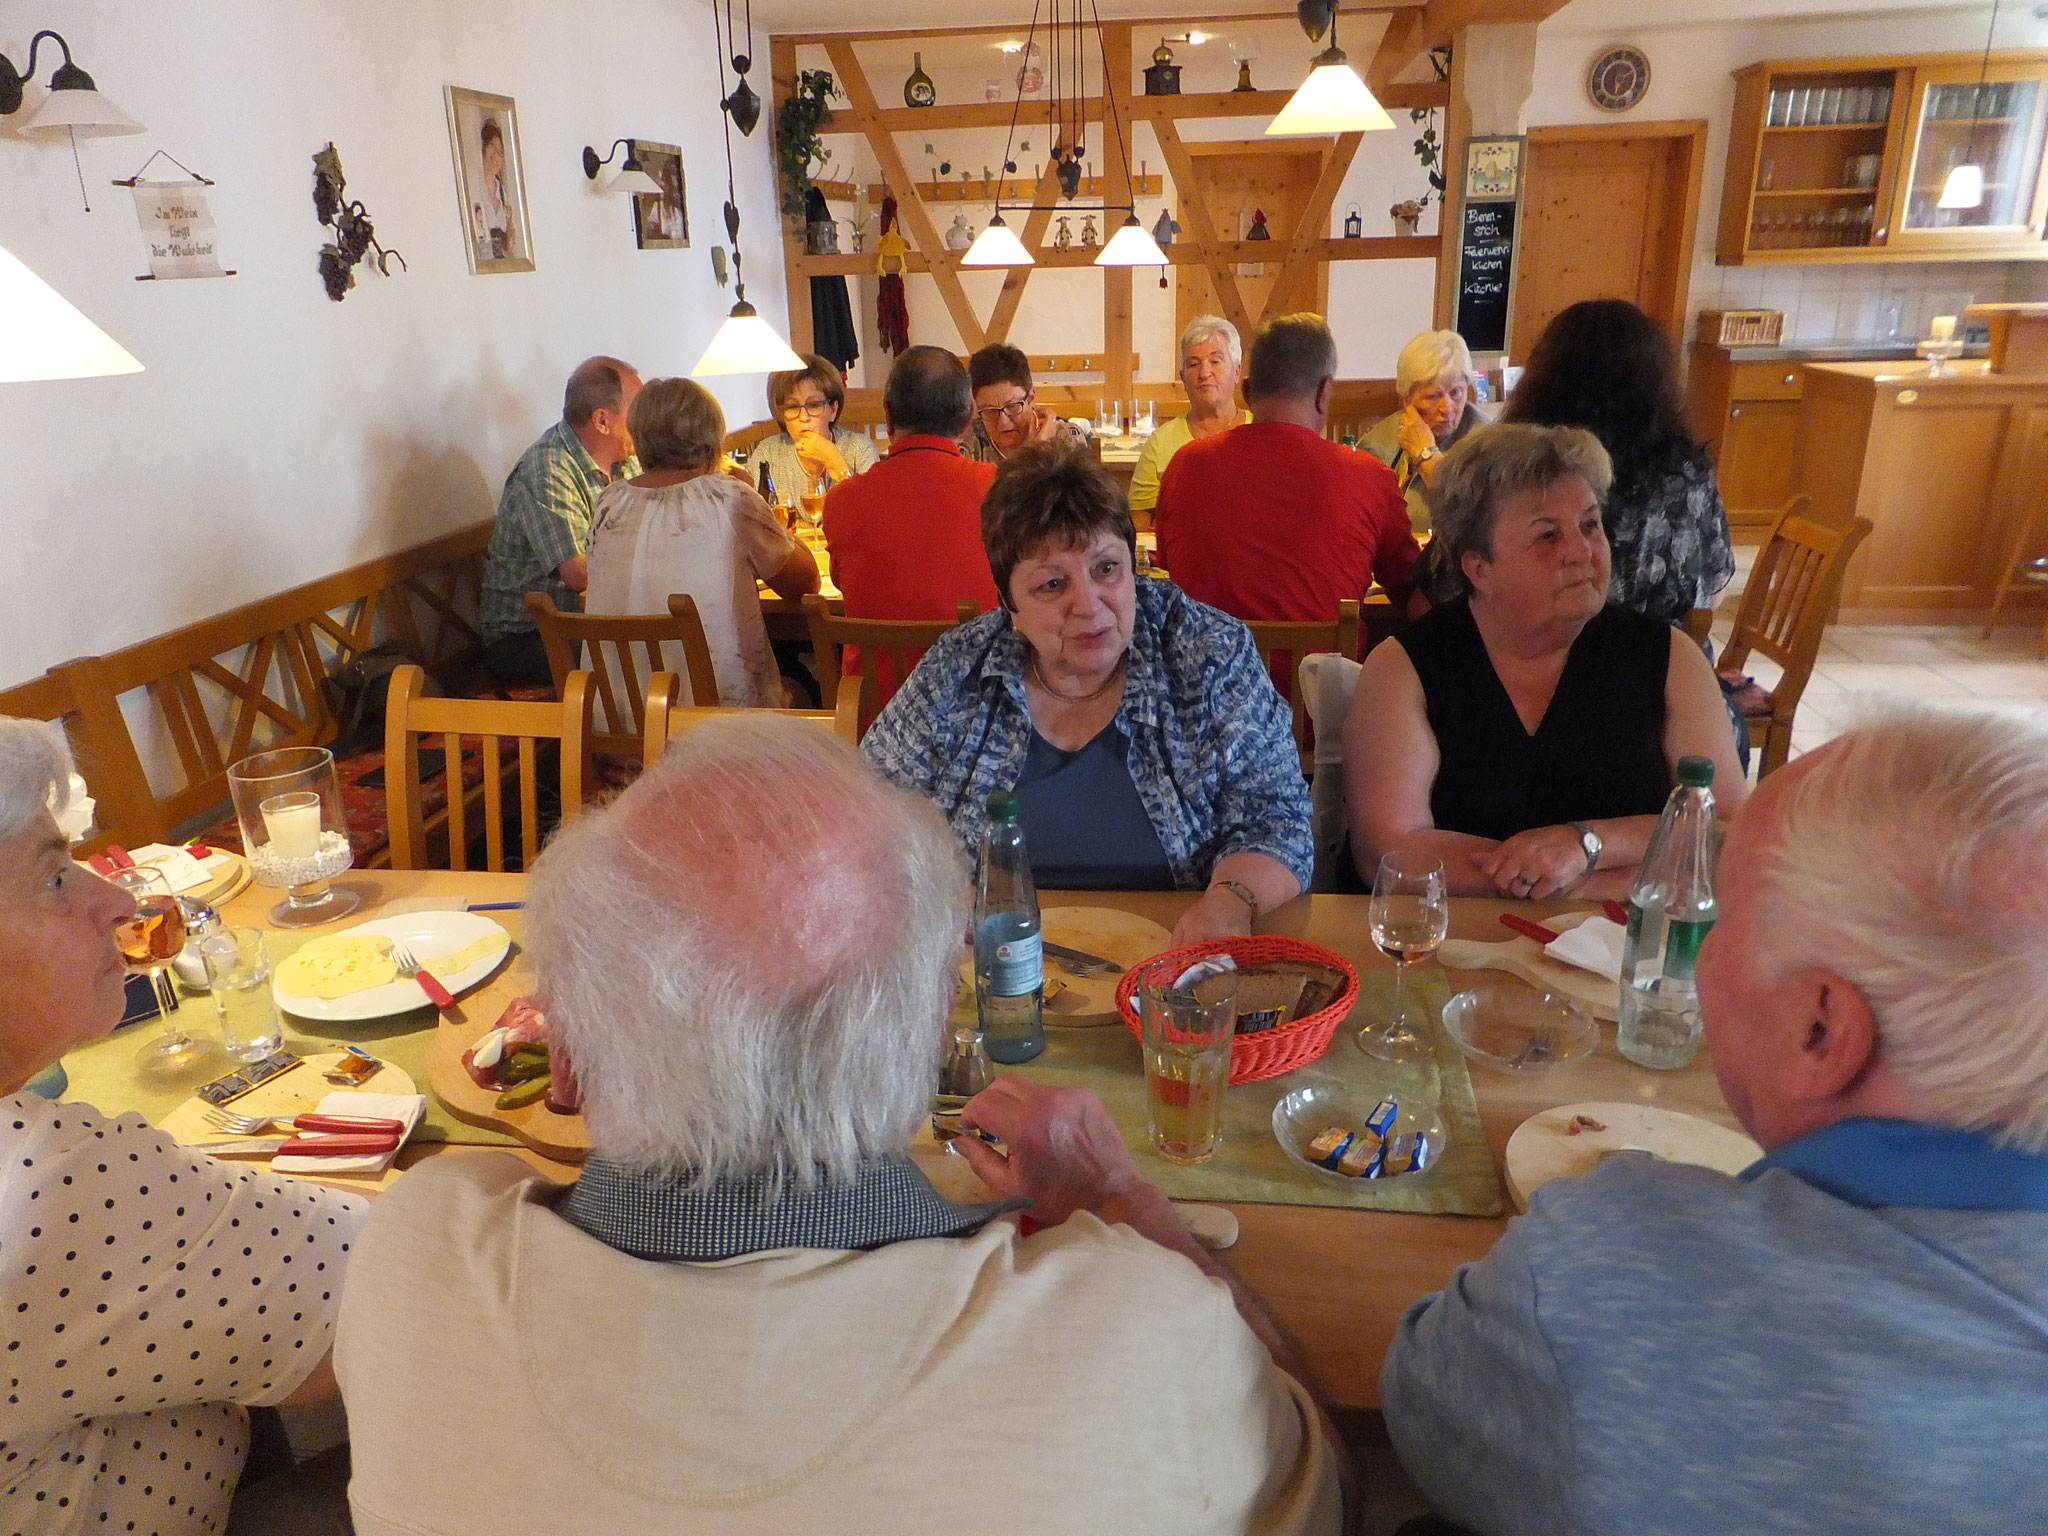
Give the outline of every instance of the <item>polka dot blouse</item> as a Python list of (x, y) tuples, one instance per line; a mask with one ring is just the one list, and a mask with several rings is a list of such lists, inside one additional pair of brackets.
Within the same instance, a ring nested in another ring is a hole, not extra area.
[(86, 1107), (21, 1096), (0, 1101), (0, 1339), (6, 1395), (0, 1406), (0, 1536), (6, 1533), (201, 1533), (221, 1530), (247, 1446), (247, 1405), (276, 1404), (301, 1384), (329, 1349), (344, 1263), (367, 1203), (310, 1184), (191, 1153), (131, 1114), (108, 1120)]

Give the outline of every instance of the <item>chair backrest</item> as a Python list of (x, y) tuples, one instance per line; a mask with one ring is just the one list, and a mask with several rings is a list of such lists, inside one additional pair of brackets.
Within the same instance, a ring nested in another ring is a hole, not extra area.
[[(68, 677), (54, 671), (0, 691), (0, 716), (54, 723), (64, 730), (72, 751), (75, 769), (91, 789), (101, 779), (95, 764), (92, 737), (83, 725)], [(130, 841), (141, 847), (151, 838), (133, 836), (111, 822), (112, 807), (102, 803), (96, 807), (95, 827), (77, 851), (85, 854), (96, 853), (113, 841)]]
[[(560, 816), (567, 821), (581, 812), (589, 746), (591, 674), (579, 670), (567, 676), (561, 701), (510, 701), (423, 697), (423, 670), (408, 663), (392, 673), (386, 720), (385, 789), (393, 868), (428, 868), (428, 834), (445, 823), (449, 869), (466, 870), (471, 794), (480, 798), (489, 871), (505, 869), (504, 782), (516, 770), (523, 866), (530, 869), (540, 849), (540, 790), (551, 758), (559, 758)], [(445, 811), (428, 815), (422, 807), (419, 738), (439, 734), (444, 758)], [(464, 770), (464, 750), (474, 738), (482, 772), (478, 792), (470, 790)], [(506, 762), (505, 743), (514, 743), (514, 761)], [(559, 750), (542, 754), (549, 743)]]
[(1325, 435), (1330, 441), (1341, 441), (1346, 434), (1362, 437), (1383, 418), (1401, 408), (1401, 401), (1393, 379), (1339, 379), (1334, 384)]
[(1306, 699), (1315, 733), (1314, 765), (1311, 785), (1312, 827), (1315, 856), (1310, 890), (1324, 892), (1337, 889), (1336, 875), (1348, 833), (1348, 819), (1343, 790), (1343, 725), (1363, 667), (1347, 656), (1317, 653), (1303, 659), (1297, 680), (1297, 693)]
[[(673, 703), (680, 682), (674, 673), (656, 673), (649, 683), (644, 709), (646, 725), (642, 743), (642, 760), (649, 765), (657, 761), (672, 740), (690, 728), (710, 720), (735, 715), (765, 715), (813, 723), (836, 733), (850, 745), (857, 745), (857, 722), (850, 707), (836, 710), (787, 709), (761, 710), (719, 706), (705, 707)], [(844, 698), (849, 705), (857, 698), (857, 690), (848, 689)]]
[(728, 432), (722, 442), (722, 451), (729, 454), (738, 451), (751, 451), (756, 445), (781, 431), (781, 424), (773, 420), (761, 420)]
[(1855, 518), (1844, 528), (1829, 527), (1804, 515), (1805, 497), (1795, 498), (1779, 515), (1749, 574), (1731, 641), (1717, 664), (1725, 671), (1737, 671), (1752, 650), (1778, 663), (1784, 674), (1772, 691), (1775, 698), (1794, 704), (1812, 672), (1825, 627), (1835, 612), (1848, 562), (1874, 525), (1868, 519)]
[(1350, 659), (1357, 660), (1362, 608), (1358, 599), (1341, 599), (1338, 619), (1326, 622), (1250, 621), (1247, 625), (1262, 656), (1289, 680), (1295, 737), (1306, 773), (1313, 765), (1314, 735), (1304, 691), (1296, 677), (1302, 659), (1313, 653), (1332, 652)]
[(678, 659), (686, 670), (693, 703), (716, 706), (719, 696), (708, 642), (693, 598), (686, 594), (669, 594), (667, 614), (618, 616), (563, 613), (546, 593), (527, 593), (526, 604), (540, 631), (558, 697), (565, 697), (566, 679), (579, 665), (592, 673), (597, 699), (593, 720), (593, 752), (636, 756), (644, 729), (642, 710), (647, 680), (659, 672), (673, 672)]
[(979, 609), (970, 599), (960, 601), (953, 621), (854, 619), (833, 611), (823, 598), (813, 593), (802, 600), (809, 624), (823, 703), (828, 709), (838, 709), (842, 666), (840, 647), (857, 647), (859, 671), (859, 726), (863, 732), (883, 703), (885, 686), (890, 694), (910, 674), (922, 653), (953, 627), (977, 616)]

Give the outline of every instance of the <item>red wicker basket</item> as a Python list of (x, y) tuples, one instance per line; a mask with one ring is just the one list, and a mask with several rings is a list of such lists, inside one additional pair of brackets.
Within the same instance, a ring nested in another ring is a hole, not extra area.
[(1233, 1038), (1229, 1083), (1242, 1084), (1277, 1077), (1319, 1059), (1327, 1050), (1337, 1028), (1353, 1007), (1360, 989), (1356, 968), (1341, 956), (1320, 946), (1292, 937), (1251, 935), (1205, 941), (1153, 956), (1124, 974), (1115, 993), (1118, 1009), (1133, 1036), (1143, 1039), (1135, 997), (1140, 984), (1172, 979), (1200, 959), (1227, 952), (1241, 967), (1276, 960), (1306, 961), (1339, 970), (1346, 980), (1335, 1001), (1317, 1012), (1260, 1033)]

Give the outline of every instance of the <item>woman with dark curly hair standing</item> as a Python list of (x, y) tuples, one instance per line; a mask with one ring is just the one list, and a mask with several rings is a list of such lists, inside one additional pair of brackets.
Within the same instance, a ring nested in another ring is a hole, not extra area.
[(1603, 505), (1605, 530), (1612, 552), (1611, 601), (1668, 623), (1681, 625), (1690, 609), (1709, 606), (1735, 572), (1731, 541), (1711, 459), (1688, 428), (1673, 348), (1663, 331), (1638, 307), (1617, 298), (1576, 302), (1556, 316), (1538, 339), (1501, 419), (1534, 425), (1581, 427), (1595, 434), (1612, 459), (1613, 483)]

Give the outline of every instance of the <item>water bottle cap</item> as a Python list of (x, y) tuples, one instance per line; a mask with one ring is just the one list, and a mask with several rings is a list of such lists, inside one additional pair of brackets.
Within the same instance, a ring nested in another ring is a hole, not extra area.
[(988, 796), (986, 804), (988, 814), (992, 822), (1001, 823), (1015, 823), (1019, 816), (1019, 804), (1016, 794), (1008, 792), (997, 792)]
[(1714, 777), (1715, 765), (1712, 758), (1704, 755), (1685, 755), (1679, 760), (1676, 777), (1681, 785), (1703, 788), (1711, 786)]

